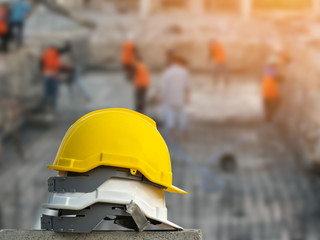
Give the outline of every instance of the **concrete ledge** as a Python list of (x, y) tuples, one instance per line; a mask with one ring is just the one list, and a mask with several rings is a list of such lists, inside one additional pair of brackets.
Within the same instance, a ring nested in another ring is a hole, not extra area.
[(33, 230), (0, 230), (0, 240), (18, 240), (22, 239), (29, 240), (29, 239), (36, 240), (58, 240), (62, 239), (67, 240), (123, 240), (129, 239), (140, 240), (150, 239), (155, 240), (202, 240), (202, 231), (200, 230), (169, 231), (147, 231), (139, 233), (131, 231), (95, 231), (89, 234), (65, 233), (56, 233), (51, 231)]

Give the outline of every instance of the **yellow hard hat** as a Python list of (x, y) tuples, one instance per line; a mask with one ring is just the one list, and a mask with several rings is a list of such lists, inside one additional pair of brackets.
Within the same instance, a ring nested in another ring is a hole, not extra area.
[(156, 124), (153, 120), (146, 116), (131, 110), (114, 108), (95, 111), (86, 115), (81, 118), (70, 127), (62, 141), (53, 165), (49, 165), (48, 168), (59, 171), (63, 171), (84, 173), (100, 166), (110, 166), (130, 169), (131, 174), (136, 174), (138, 170), (142, 174), (150, 181), (165, 187), (168, 192), (182, 193), (186, 192), (172, 185), (172, 177), (170, 157), (167, 146), (161, 135), (156, 128)]

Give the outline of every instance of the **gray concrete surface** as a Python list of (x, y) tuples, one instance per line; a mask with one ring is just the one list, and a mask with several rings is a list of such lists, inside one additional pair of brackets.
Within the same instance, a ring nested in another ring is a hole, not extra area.
[(201, 230), (195, 230), (173, 231), (148, 231), (140, 233), (129, 231), (98, 231), (87, 234), (61, 233), (57, 233), (50, 231), (28, 231), (20, 230), (22, 231), (10, 230), (2, 230), (0, 233), (0, 240), (30, 240), (28, 239), (37, 240), (58, 240), (62, 239), (67, 240), (125, 240), (129, 239), (140, 240), (148, 239), (159, 240), (202, 240), (202, 234)]

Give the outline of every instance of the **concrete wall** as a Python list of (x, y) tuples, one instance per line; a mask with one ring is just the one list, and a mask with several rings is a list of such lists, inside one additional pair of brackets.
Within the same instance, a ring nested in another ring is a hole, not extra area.
[(58, 4), (67, 8), (74, 9), (76, 8), (80, 8), (84, 6), (84, 1), (82, 0), (56, 0), (57, 4)]
[[(209, 54), (209, 37), (204, 39), (196, 39), (191, 36), (168, 36), (164, 38), (160, 36), (155, 35), (151, 38), (145, 39), (141, 39), (137, 44), (138, 49), (145, 62), (148, 64), (149, 68), (156, 71), (161, 70), (165, 67), (166, 61), (166, 54), (167, 50), (172, 49), (179, 55), (184, 57), (188, 61), (190, 69), (197, 71), (208, 71), (210, 67)], [(253, 41), (239, 41), (237, 38), (224, 41), (222, 39), (228, 58), (228, 65), (231, 71), (238, 72), (251, 72), (260, 73), (263, 65), (268, 47), (264, 47), (263, 42), (257, 39)], [(115, 35), (111, 36), (104, 36), (107, 38), (103, 39), (97, 37), (96, 41), (91, 42), (91, 57), (90, 64), (95, 67), (120, 66), (121, 49), (122, 35)]]
[(312, 45), (305, 43), (287, 45), (290, 53), (291, 62), (286, 71), (286, 80), (283, 87), (284, 95), (282, 103), (282, 118), (283, 124), (281, 126), (285, 136), (299, 159), (304, 161), (310, 169), (318, 168), (320, 164), (320, 84), (319, 80), (320, 72), (320, 59), (319, 46)]
[(0, 64), (0, 139), (11, 132), (15, 128), (19, 126), (22, 120), (24, 112), (35, 107), (41, 102), (43, 89), (39, 71), (39, 61), (38, 56), (33, 55), (28, 49), (22, 49), (4, 58), (2, 58)]
[(39, 61), (38, 56), (36, 56), (30, 51), (26, 47), (12, 54), (9, 54), (6, 58), (2, 59), (0, 67), (0, 73), (1, 77), (0, 79), (1, 91), (1, 95), (16, 98), (32, 98), (36, 97), (34, 90), (39, 82), (41, 82), (37, 77), (39, 74)]

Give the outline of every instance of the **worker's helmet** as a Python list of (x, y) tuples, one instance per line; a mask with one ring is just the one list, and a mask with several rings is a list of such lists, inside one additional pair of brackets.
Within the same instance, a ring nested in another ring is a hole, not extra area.
[(156, 128), (156, 124), (153, 120), (142, 114), (130, 110), (122, 109), (109, 109), (105, 110), (101, 110), (90, 113), (81, 118), (74, 124), (70, 128), (63, 139), (57, 154), (54, 164), (47, 167), (59, 171), (66, 171), (82, 173), (87, 172), (99, 166), (110, 166), (130, 169), (131, 174), (134, 175), (139, 172), (150, 181), (164, 187), (167, 192), (184, 193), (184, 191), (172, 185), (172, 177), (170, 157), (167, 146), (161, 135)]
[[(56, 231), (67, 231), (86, 232), (90, 231), (103, 219), (107, 219), (109, 215), (113, 215), (116, 223), (131, 228), (142, 230), (147, 226), (146, 222), (179, 229), (183, 229), (167, 220), (167, 210), (165, 206), (164, 190), (177, 193), (187, 193), (172, 185), (172, 177), (170, 157), (166, 144), (157, 129), (155, 122), (146, 116), (130, 110), (122, 109), (109, 109), (92, 112), (79, 119), (67, 132), (58, 151), (54, 164), (47, 167), (59, 171), (61, 176), (49, 178), (49, 185), (50, 197), (48, 203), (42, 205), (46, 208), (59, 210), (59, 218), (43, 215), (42, 220), (42, 228), (47, 229), (52, 229)], [(60, 220), (65, 215), (86, 215), (88, 211), (103, 214), (99, 217), (91, 217), (91, 225), (86, 223), (83, 229), (76, 224), (67, 224), (70, 219)], [(86, 210), (89, 206), (91, 210)]]

